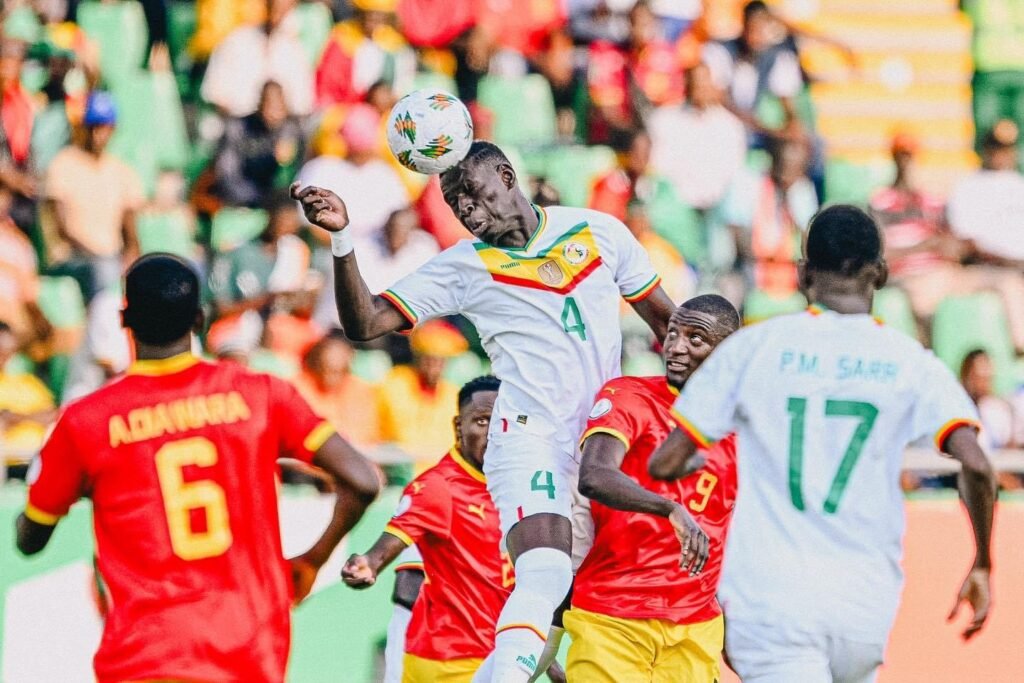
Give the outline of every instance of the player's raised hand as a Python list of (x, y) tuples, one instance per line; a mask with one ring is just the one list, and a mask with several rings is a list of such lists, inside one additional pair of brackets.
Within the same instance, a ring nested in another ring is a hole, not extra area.
[(982, 630), (989, 614), (991, 604), (990, 581), (990, 573), (988, 569), (974, 568), (967, 576), (959, 592), (956, 602), (948, 616), (947, 621), (955, 619), (960, 610), (961, 606), (964, 602), (969, 603), (973, 611), (973, 618), (962, 634), (964, 641), (969, 640)]
[(332, 232), (343, 230), (349, 223), (347, 209), (342, 199), (332, 191), (314, 186), (309, 186), (300, 189), (301, 184), (297, 182), (290, 185), (290, 194), (292, 198), (299, 202), (307, 220), (311, 223)]
[(310, 593), (318, 573), (318, 567), (303, 556), (300, 556), (289, 559), (291, 570), (293, 585), (293, 606), (297, 605), (305, 599)]
[(343, 582), (350, 587), (357, 589), (361, 589), (373, 586), (376, 580), (376, 575), (369, 563), (368, 558), (364, 555), (352, 555), (348, 560), (342, 569), (341, 574)]
[(709, 538), (689, 513), (680, 505), (676, 505), (668, 519), (672, 525), (681, 545), (681, 568), (689, 571), (691, 576), (699, 575), (703, 570), (709, 556)]

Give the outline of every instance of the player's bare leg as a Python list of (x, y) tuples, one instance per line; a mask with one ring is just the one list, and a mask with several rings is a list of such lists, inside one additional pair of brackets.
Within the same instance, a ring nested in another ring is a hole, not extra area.
[(495, 683), (526, 683), (535, 673), (543, 651), (554, 613), (568, 592), (572, 581), (572, 566), (570, 557), (572, 538), (570, 519), (550, 512), (526, 516), (509, 531), (505, 542), (513, 559), (516, 575), (516, 585), (499, 617), (496, 628), (496, 640), (491, 681)]

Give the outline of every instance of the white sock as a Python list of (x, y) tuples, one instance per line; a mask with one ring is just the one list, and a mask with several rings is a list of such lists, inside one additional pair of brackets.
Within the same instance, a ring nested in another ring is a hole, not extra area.
[(552, 625), (549, 630), (547, 639), (542, 653), (538, 661), (537, 669), (533, 675), (529, 680), (532, 683), (540, 679), (541, 676), (545, 674), (555, 660), (557, 656), (564, 633), (565, 632), (563, 628)]
[(536, 548), (523, 553), (515, 562), (516, 584), (499, 617), (496, 629), (494, 670), (490, 683), (526, 683), (537, 670), (555, 609), (560, 605), (570, 588), (572, 581), (572, 565), (569, 555), (552, 548)]
[(404, 661), (406, 633), (411, 617), (411, 610), (399, 604), (394, 604), (391, 618), (388, 625), (387, 636), (384, 658), (384, 672), (383, 683), (401, 683), (403, 674), (403, 665)]

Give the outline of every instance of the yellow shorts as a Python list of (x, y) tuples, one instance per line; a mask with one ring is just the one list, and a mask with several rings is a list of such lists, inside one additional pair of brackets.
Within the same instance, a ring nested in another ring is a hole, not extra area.
[(442, 661), (422, 658), (406, 653), (403, 660), (403, 683), (470, 683), (474, 675), (484, 661), (480, 658), (470, 658)]
[(720, 679), (719, 659), (722, 652), (724, 636), (724, 622), (721, 616), (702, 623), (682, 625), (655, 619), (624, 619), (589, 612), (574, 607), (564, 615), (565, 629), (572, 639), (567, 658), (566, 673), (568, 680), (592, 683), (665, 683), (683, 681), (695, 683), (717, 683)]

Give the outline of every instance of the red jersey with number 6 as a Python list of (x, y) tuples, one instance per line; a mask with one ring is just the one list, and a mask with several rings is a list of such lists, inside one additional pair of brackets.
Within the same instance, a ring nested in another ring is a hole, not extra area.
[(694, 578), (680, 569), (681, 548), (669, 520), (658, 516), (614, 510), (594, 501), (591, 508), (594, 524), (594, 544), (575, 577), (572, 605), (588, 611), (626, 619), (658, 619), (681, 624), (701, 623), (722, 614), (715, 596), (720, 576), (723, 552), (737, 489), (735, 437), (731, 435), (702, 452), (706, 462), (701, 469), (675, 482), (658, 481), (649, 476), (647, 468), (650, 456), (676, 426), (670, 411), (678, 392), (668, 385), (664, 376), (652, 377), (620, 377), (604, 385), (591, 412), (584, 438), (602, 432), (620, 440), (628, 448), (620, 469), (646, 489), (683, 505), (710, 538), (710, 555), (702, 574)]
[(94, 664), (99, 683), (148, 679), (239, 680), (256, 683), (283, 682), (289, 649), (291, 584), (281, 545), (277, 501), (277, 458), (288, 457), (308, 462), (334, 431), (317, 417), (289, 384), (231, 363), (207, 363), (187, 354), (164, 360), (136, 362), (125, 377), (66, 407), (43, 448), (31, 478), (26, 515), (39, 523), (54, 524), (80, 496), (92, 498), (99, 568), (109, 588), (112, 605)]

